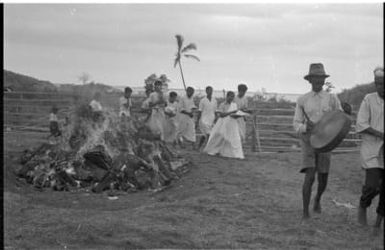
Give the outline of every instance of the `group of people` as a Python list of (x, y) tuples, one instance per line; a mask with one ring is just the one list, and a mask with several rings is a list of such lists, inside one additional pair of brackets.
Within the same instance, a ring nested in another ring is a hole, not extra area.
[[(313, 183), (317, 174), (318, 186), (314, 201), (313, 211), (317, 213), (321, 213), (321, 197), (325, 190), (327, 185), (331, 159), (331, 152), (318, 153), (311, 146), (310, 141), (310, 137), (312, 130), (317, 122), (321, 120), (324, 114), (333, 110), (344, 110), (339, 100), (335, 95), (323, 90), (325, 79), (330, 76), (325, 73), (324, 67), (321, 63), (310, 64), (309, 74), (304, 77), (311, 85), (311, 91), (299, 97), (297, 101), (293, 123), (295, 131), (297, 131), (300, 138), (302, 153), (302, 166), (300, 172), (305, 174), (302, 190), (303, 204), (303, 219), (310, 218), (309, 207)], [(384, 138), (384, 71), (383, 67), (377, 67), (374, 71), (374, 83), (376, 92), (367, 94), (364, 98), (361, 104), (357, 115), (356, 126), (356, 132), (361, 134), (362, 140), (360, 152), (361, 165), (365, 172), (365, 178), (359, 203), (358, 214), (358, 222), (363, 225), (367, 225), (367, 209), (371, 204), (374, 198), (379, 194), (379, 202), (376, 210), (377, 216), (374, 226), (374, 232), (378, 234), (384, 215), (385, 210), (384, 201), (384, 189), (382, 185), (384, 178), (384, 156), (383, 152), (384, 148), (383, 144)]]
[[(161, 140), (183, 146), (186, 142), (208, 154), (243, 159), (242, 143), (246, 136), (246, 116), (252, 112), (248, 109), (248, 103), (245, 95), (248, 89), (245, 84), (239, 84), (237, 94), (231, 91), (227, 92), (225, 101), (218, 106), (217, 102), (213, 96), (213, 90), (211, 86), (206, 87), (206, 96), (199, 101), (198, 108), (194, 102), (194, 88), (190, 87), (186, 88), (186, 95), (179, 98), (176, 92), (164, 93), (162, 89), (162, 82), (157, 80), (154, 84), (155, 91), (150, 93), (142, 105), (142, 110), (148, 113), (146, 123), (153, 133), (158, 134)], [(339, 110), (349, 113), (340, 102), (337, 96), (324, 90), (325, 79), (330, 76), (325, 73), (323, 64), (319, 63), (310, 64), (309, 73), (303, 78), (311, 84), (311, 91), (299, 97), (297, 101), (293, 121), (294, 130), (299, 134), (302, 154), (302, 162), (300, 172), (305, 174), (302, 190), (303, 206), (303, 219), (310, 218), (309, 206), (311, 198), (312, 187), (317, 175), (318, 186), (314, 201), (313, 211), (321, 214), (321, 198), (327, 186), (328, 179), (331, 162), (331, 152), (321, 153), (315, 151), (310, 144), (310, 135), (316, 123), (321, 120), (324, 114), (330, 111)], [(384, 70), (381, 66), (374, 69), (374, 84), (377, 92), (367, 94), (360, 105), (356, 123), (356, 132), (362, 135), (361, 154), (361, 165), (365, 172), (365, 178), (359, 203), (358, 216), (359, 224), (367, 225), (366, 209), (371, 205), (373, 199), (379, 194), (379, 201), (377, 209), (377, 216), (374, 229), (378, 232), (384, 216), (384, 190), (382, 186), (384, 174), (383, 138), (384, 126)], [(129, 122), (131, 114), (131, 99), (132, 89), (127, 86), (120, 100), (120, 115), (123, 123)], [(90, 103), (92, 109), (97, 112), (101, 111), (100, 95)], [(52, 114), (52, 132), (57, 133), (56, 114)], [(201, 131), (202, 136), (196, 144), (196, 127)]]
[[(162, 87), (162, 81), (155, 81), (154, 86), (154, 92), (148, 94), (147, 99), (143, 102), (141, 107), (142, 111), (147, 113), (146, 124), (153, 134), (159, 134), (160, 140), (184, 147), (188, 144), (195, 149), (201, 150), (211, 155), (219, 155), (223, 156), (243, 159), (242, 140), (245, 140), (246, 130), (245, 118), (250, 112), (247, 107), (248, 105), (246, 96), (247, 88), (246, 84), (239, 84), (237, 96), (232, 90), (227, 93), (225, 101), (218, 106), (217, 101), (213, 96), (213, 88), (210, 86), (206, 87), (206, 96), (201, 99), (198, 106), (195, 105), (194, 98), (194, 88), (190, 87), (186, 87), (186, 95), (178, 98), (177, 92), (164, 93)], [(132, 106), (130, 98), (132, 92), (131, 88), (127, 87), (124, 95), (120, 101), (120, 117), (130, 117), (129, 109)], [(200, 139), (196, 141), (197, 134), (195, 130), (199, 128), (201, 135)]]

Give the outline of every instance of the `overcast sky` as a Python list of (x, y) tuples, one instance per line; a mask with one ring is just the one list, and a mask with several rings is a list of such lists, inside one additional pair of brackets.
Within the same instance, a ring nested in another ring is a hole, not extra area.
[(335, 93), (344, 88), (350, 88), (357, 84), (370, 82), (373, 78), (373, 68), (383, 64), (383, 4), (319, 4), (307, 4), (123, 4), (4, 4), (4, 37), (5, 69), (57, 83), (79, 83), (77, 77), (83, 72), (88, 72), (94, 81), (112, 85), (144, 86), (143, 80), (152, 73), (165, 74), (171, 79), (170, 88), (181, 88), (182, 84), (179, 69), (172, 66), (176, 49), (175, 34), (183, 34), (186, 43), (195, 42), (198, 49), (192, 53), (201, 58), (200, 62), (187, 58), (181, 60), (187, 84), (201, 89), (210, 84), (217, 89), (235, 89), (238, 83), (245, 82), (252, 92), (264, 88), (269, 92), (292, 93), (303, 93), (309, 90), (310, 86), (303, 78), (312, 62), (323, 62), (327, 73), (332, 76), (327, 79), (337, 87)]

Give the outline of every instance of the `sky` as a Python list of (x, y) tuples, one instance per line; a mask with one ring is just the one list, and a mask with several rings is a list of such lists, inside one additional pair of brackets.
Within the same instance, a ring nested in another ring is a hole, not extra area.
[(381, 3), (356, 4), (277, 3), (273, 4), (135, 4), (131, 3), (113, 4), (18, 4), (6, 3), (4, 7), (4, 69), (57, 83), (79, 83), (78, 77), (84, 72), (88, 73), (93, 81), (111, 85), (144, 86), (144, 79), (153, 73), (158, 75), (166, 74), (171, 81), (168, 88), (183, 88), (179, 67), (174, 68), (174, 60), (177, 49), (175, 34), (181, 34), (184, 38), (184, 45), (195, 43), (198, 50), (190, 52), (200, 58), (199, 62), (189, 58), (182, 58), (182, 64), (186, 85), (201, 89), (209, 85), (217, 89), (235, 90), (238, 83), (246, 83), (251, 91), (258, 91), (263, 88), (268, 92), (303, 94), (310, 90), (310, 84), (302, 77), (308, 73), (310, 63), (323, 63), (326, 71), (330, 76), (327, 80), (335, 86), (334, 92), (372, 81), (374, 68), (383, 64), (383, 7)]

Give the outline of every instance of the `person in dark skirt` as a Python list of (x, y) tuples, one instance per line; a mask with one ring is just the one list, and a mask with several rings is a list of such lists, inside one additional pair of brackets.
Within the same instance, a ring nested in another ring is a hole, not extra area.
[(55, 106), (53, 106), (50, 115), (49, 122), (50, 132), (50, 136), (56, 137), (61, 136), (61, 130), (60, 132), (58, 117), (57, 118), (58, 108)]

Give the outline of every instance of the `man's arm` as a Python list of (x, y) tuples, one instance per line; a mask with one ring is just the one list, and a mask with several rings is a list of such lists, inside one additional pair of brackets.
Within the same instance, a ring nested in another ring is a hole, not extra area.
[(360, 106), (360, 107), (359, 111), (357, 115), (356, 128), (356, 132), (359, 133), (365, 133), (383, 139), (384, 135), (383, 132), (381, 132), (375, 129), (370, 126), (370, 104), (367, 97), (365, 97)]
[(300, 99), (298, 99), (297, 102), (295, 110), (295, 112), (293, 120), (293, 124), (294, 130), (298, 133), (304, 133), (306, 132), (308, 128), (307, 127), (305, 122), (304, 124), (305, 118), (303, 112), (303, 108), (302, 108)]

